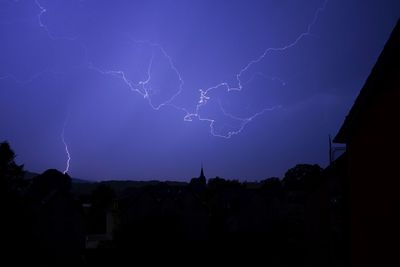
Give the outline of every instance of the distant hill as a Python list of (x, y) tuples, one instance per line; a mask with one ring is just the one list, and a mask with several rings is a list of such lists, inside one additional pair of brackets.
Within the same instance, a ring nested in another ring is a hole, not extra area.
[(94, 183), (91, 181), (82, 179), (76, 178), (71, 178), (73, 184), (74, 183)]
[[(187, 182), (171, 181), (161, 181), (155, 180), (145, 181), (123, 180), (96, 181), (92, 181), (83, 179), (75, 178), (71, 178), (72, 182), (71, 190), (74, 194), (81, 195), (87, 195), (91, 193), (99, 184), (107, 184), (118, 194), (125, 190), (127, 188), (139, 188), (147, 186), (153, 186), (162, 183), (166, 184), (170, 186), (185, 186), (189, 184)], [(34, 172), (26, 171), (24, 179), (30, 180), (39, 175), (39, 174)]]
[[(24, 177), (26, 180), (30, 180), (39, 175), (38, 173), (27, 171), (25, 171), (25, 173)], [(76, 178), (71, 177), (72, 183), (92, 183), (92, 182), (87, 180)]]

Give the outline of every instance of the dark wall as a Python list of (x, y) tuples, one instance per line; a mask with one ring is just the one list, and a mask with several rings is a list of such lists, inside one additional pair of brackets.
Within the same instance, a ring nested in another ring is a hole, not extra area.
[(392, 255), (394, 247), (386, 244), (395, 244), (393, 231), (398, 225), (396, 210), (398, 210), (398, 180), (400, 176), (398, 171), (400, 158), (399, 154), (400, 148), (399, 114), (400, 86), (400, 72), (398, 68), (394, 68), (381, 84), (376, 84), (374, 89), (382, 91), (378, 99), (374, 99), (374, 103), (364, 112), (358, 127), (347, 145), (351, 198), (351, 237), (353, 266), (384, 266), (383, 261), (388, 260), (387, 255)]

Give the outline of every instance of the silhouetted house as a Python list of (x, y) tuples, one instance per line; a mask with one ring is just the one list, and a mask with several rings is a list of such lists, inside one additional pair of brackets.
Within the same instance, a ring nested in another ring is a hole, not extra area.
[(352, 266), (389, 266), (384, 263), (391, 259), (387, 256), (396, 255), (395, 246), (390, 245), (382, 246), (386, 244), (397, 244), (398, 240), (392, 231), (399, 227), (397, 207), (399, 193), (397, 183), (399, 176), (400, 126), (399, 106), (400, 96), (400, 23), (398, 22), (355, 102), (334, 140), (335, 143), (346, 144), (348, 176), (350, 184), (351, 209), (351, 250)]
[[(320, 225), (317, 226), (313, 225), (310, 227), (313, 232), (318, 232), (323, 234), (318, 234), (316, 243), (319, 247), (319, 249), (323, 248), (324, 250), (320, 255), (326, 254), (331, 266), (348, 266), (350, 253), (349, 244), (350, 237), (349, 228), (349, 219), (350, 215), (349, 206), (349, 183), (347, 165), (348, 162), (347, 153), (344, 153), (331, 163), (324, 171), (324, 178), (321, 189), (327, 194), (319, 194), (320, 197), (314, 202), (321, 208), (319, 221)], [(328, 223), (328, 229), (325, 227)], [(328, 221), (326, 225), (326, 220)]]

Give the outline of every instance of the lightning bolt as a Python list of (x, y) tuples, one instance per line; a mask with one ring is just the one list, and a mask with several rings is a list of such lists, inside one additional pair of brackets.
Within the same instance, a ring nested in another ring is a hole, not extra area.
[(261, 61), (266, 57), (268, 53), (273, 52), (284, 51), (293, 47), (297, 45), (301, 39), (302, 40), (305, 37), (310, 35), (311, 33), (311, 29), (314, 25), (316, 22), (318, 18), (320, 13), (324, 11), (327, 5), (328, 1), (329, 0), (325, 0), (322, 5), (321, 7), (317, 8), (316, 13), (315, 11), (313, 19), (310, 24), (307, 25), (306, 31), (301, 33), (294, 41), (284, 46), (275, 48), (266, 48), (262, 54), (257, 58), (250, 61), (245, 67), (240, 70), (238, 74), (236, 74), (236, 78), (238, 83), (238, 87), (232, 87), (234, 88), (228, 87), (228, 91), (233, 90), (242, 90), (243, 86), (242, 87), (242, 82), (240, 77), (253, 65), (260, 62)]
[[(252, 60), (236, 74), (237, 85), (234, 87), (229, 86), (228, 82), (223, 82), (205, 90), (199, 89), (200, 95), (199, 100), (194, 113), (189, 113), (188, 111), (183, 120), (192, 121), (192, 117), (196, 117), (201, 121), (209, 121), (210, 131), (213, 136), (226, 138), (229, 139), (233, 135), (239, 134), (249, 122), (268, 111), (272, 111), (282, 107), (281, 105), (265, 108), (249, 117), (245, 118), (240, 118), (226, 112), (220, 104), (220, 107), (226, 116), (242, 122), (241, 125), (237, 131), (231, 131), (223, 135), (215, 133), (214, 125), (216, 121), (213, 119), (202, 118), (199, 114), (201, 107), (207, 104), (210, 99), (209, 93), (214, 90), (224, 87), (227, 92), (234, 91), (243, 91), (243, 83), (241, 76), (254, 65), (260, 62), (271, 52), (284, 51), (295, 46), (305, 37), (311, 34), (311, 29), (318, 19), (320, 13), (324, 11), (329, 0), (325, 0), (322, 6), (315, 11), (313, 19), (310, 24), (307, 25), (306, 31), (301, 33), (294, 41), (284, 46), (275, 48), (266, 48), (260, 56)], [(283, 86), (287, 83), (278, 77), (267, 76), (258, 72), (251, 77), (246, 83), (247, 84), (253, 80), (257, 74), (267, 78), (280, 81)]]
[(61, 139), (64, 146), (65, 151), (67, 158), (65, 169), (64, 168), (63, 174), (65, 174), (69, 172), (71, 157), (71, 156), (68, 145), (65, 139), (65, 130), (67, 125), (68, 119), (69, 116), (67, 116), (63, 125), (62, 131), (61, 134)]
[[(152, 102), (149, 92), (150, 88), (148, 85), (151, 80), (151, 73), (154, 57), (154, 53), (153, 53), (147, 68), (147, 76), (146, 80), (141, 81), (134, 83), (128, 78), (124, 71), (120, 70), (104, 70), (94, 66), (91, 62), (88, 67), (96, 71), (101, 74), (106, 75), (110, 75), (120, 79), (130, 88), (130, 90), (139, 94), (144, 98), (148, 100), (150, 107), (155, 110), (159, 110), (165, 106), (170, 106), (185, 113), (183, 120), (191, 123), (195, 117), (200, 121), (209, 123), (210, 130), (210, 134), (214, 136), (228, 139), (242, 131), (246, 125), (257, 117), (268, 111), (272, 111), (282, 107), (280, 105), (265, 108), (249, 117), (245, 118), (237, 117), (227, 113), (220, 104), (223, 114), (230, 118), (240, 122), (240, 126), (238, 130), (234, 131), (230, 131), (225, 134), (220, 134), (216, 132), (215, 127), (216, 119), (205, 118), (200, 115), (200, 109), (207, 104), (207, 103), (212, 97), (207, 95), (210, 92), (221, 87), (227, 87), (228, 91), (232, 90), (227, 83), (222, 83), (204, 90), (199, 89), (200, 95), (199, 100), (195, 108), (194, 112), (189, 112), (186, 108), (178, 106), (172, 103), (175, 98), (182, 93), (183, 89), (184, 81), (179, 71), (175, 66), (171, 57), (166, 52), (160, 44), (152, 43), (148, 41), (134, 41), (135, 43), (146, 44), (160, 50), (165, 58), (167, 58), (170, 66), (176, 74), (179, 80), (179, 88), (172, 96), (164, 102), (156, 106)], [(281, 82), (281, 84), (285, 84), (285, 81), (277, 77), (270, 77), (261, 73), (257, 73), (254, 75), (259, 75), (272, 80), (277, 80)], [(248, 83), (252, 81), (247, 81)]]
[(120, 70), (103, 70), (90, 64), (90, 68), (104, 75), (111, 75), (120, 79), (134, 92), (138, 93), (147, 100), (152, 109), (159, 110), (165, 106), (170, 106), (185, 113), (183, 120), (189, 122), (195, 119), (209, 124), (210, 130), (210, 134), (214, 136), (228, 139), (235, 135), (239, 134), (245, 127), (251, 121), (267, 112), (276, 110), (283, 107), (280, 105), (270, 107), (266, 107), (251, 116), (243, 118), (231, 114), (225, 111), (220, 103), (220, 108), (225, 116), (231, 119), (238, 121), (240, 125), (237, 130), (232, 130), (225, 133), (217, 133), (215, 129), (216, 120), (211, 118), (205, 118), (200, 115), (200, 111), (202, 107), (206, 106), (211, 99), (210, 93), (215, 90), (221, 89), (225, 89), (228, 93), (232, 91), (242, 91), (245, 85), (251, 83), (257, 75), (268, 79), (279, 81), (282, 86), (286, 85), (285, 81), (279, 77), (269, 76), (259, 72), (255, 73), (249, 80), (243, 81), (241, 77), (254, 65), (263, 61), (268, 54), (272, 52), (285, 51), (297, 45), (302, 39), (311, 34), (311, 29), (316, 22), (320, 13), (324, 11), (329, 0), (325, 0), (321, 6), (315, 12), (312, 20), (307, 26), (305, 31), (299, 34), (294, 41), (281, 47), (266, 48), (262, 54), (256, 58), (252, 60), (246, 65), (235, 75), (237, 83), (236, 86), (230, 86), (228, 82), (222, 82), (206, 89), (199, 89), (199, 98), (194, 110), (191, 112), (186, 108), (172, 104), (173, 100), (182, 92), (184, 83), (182, 76), (175, 66), (171, 57), (166, 52), (160, 44), (152, 43), (148, 41), (134, 41), (137, 43), (144, 43), (161, 50), (163, 55), (168, 59), (170, 66), (176, 74), (180, 82), (179, 88), (173, 96), (157, 106), (153, 104), (149, 91), (149, 87), (147, 87), (151, 80), (151, 72), (154, 56), (153, 55), (148, 66), (147, 73), (147, 79), (139, 82), (135, 84), (128, 78), (124, 71)]
[[(317, 8), (311, 21), (307, 26), (304, 32), (302, 32), (291, 42), (283, 46), (266, 48), (259, 56), (249, 62), (234, 75), (236, 79), (236, 85), (231, 86), (228, 82), (222, 82), (206, 89), (199, 89), (198, 101), (194, 105), (192, 111), (185, 107), (179, 106), (173, 103), (176, 98), (182, 93), (184, 84), (183, 78), (173, 61), (164, 48), (159, 44), (148, 41), (139, 41), (131, 40), (136, 44), (147, 45), (152, 48), (152, 55), (147, 66), (147, 74), (145, 79), (134, 83), (124, 70), (118, 69), (111, 70), (103, 69), (93, 65), (88, 58), (86, 44), (80, 43), (85, 53), (86, 66), (90, 69), (95, 71), (103, 75), (107, 75), (119, 79), (133, 92), (138, 94), (145, 99), (153, 110), (158, 111), (167, 106), (172, 107), (184, 113), (183, 120), (187, 122), (191, 122), (196, 119), (199, 121), (208, 123), (210, 130), (212, 136), (224, 138), (228, 139), (242, 132), (246, 125), (260, 116), (266, 113), (282, 108), (281, 105), (266, 107), (248, 117), (242, 117), (234, 115), (226, 111), (218, 100), (219, 107), (222, 113), (225, 117), (237, 122), (238, 126), (233, 127), (229, 131), (221, 133), (216, 130), (215, 126), (218, 121), (214, 118), (209, 118), (201, 115), (201, 111), (212, 99), (211, 92), (218, 90), (223, 90), (229, 93), (233, 91), (241, 91), (258, 76), (278, 82), (283, 86), (287, 85), (285, 81), (279, 77), (269, 76), (260, 72), (254, 73), (250, 79), (246, 80), (242, 79), (243, 75), (249, 71), (253, 66), (265, 60), (268, 54), (274, 52), (285, 51), (295, 46), (303, 39), (311, 34), (311, 30), (317, 21), (320, 13), (324, 11), (329, 0), (324, 0), (323, 4)], [(179, 82), (175, 92), (161, 103), (155, 104), (152, 97), (152, 91), (151, 84), (156, 50), (168, 61), (168, 66), (176, 76)], [(61, 39), (69, 41), (76, 41), (78, 37), (60, 37), (51, 32), (48, 26), (44, 23), (43, 18), (48, 10), (43, 6), (39, 0), (34, 0), (35, 4), (39, 10), (37, 17), (39, 27), (43, 29), (51, 40), (57, 40)], [(24, 81), (18, 80), (15, 76), (8, 74), (0, 78), (1, 79), (9, 78), (24, 84), (30, 82), (47, 71), (45, 70)], [(70, 155), (67, 144), (65, 141), (65, 123), (61, 137), (68, 157), (66, 172), (69, 168)]]
[[(110, 75), (115, 77), (121, 79), (130, 90), (137, 93), (147, 100), (149, 104), (152, 109), (158, 111), (163, 107), (169, 105), (183, 90), (184, 82), (180, 73), (177, 68), (176, 68), (172, 59), (161, 45), (156, 43), (152, 43), (148, 41), (138, 41), (134, 40), (134, 43), (139, 44), (145, 44), (153, 48), (152, 55), (149, 62), (147, 69), (147, 75), (146, 79), (135, 83), (128, 78), (124, 71), (120, 70), (104, 70), (95, 66), (89, 61), (88, 67), (91, 69), (96, 71), (101, 74), (106, 75)], [(177, 91), (169, 98), (165, 101), (160, 104), (156, 105), (153, 102), (151, 96), (151, 89), (150, 82), (152, 78), (152, 68), (154, 60), (154, 49), (158, 49), (161, 53), (167, 60), (170, 68), (174, 71), (179, 81), (179, 85)]]
[(47, 33), (48, 37), (52, 40), (63, 40), (74, 41), (78, 38), (76, 36), (72, 37), (68, 37), (62, 36), (64, 37), (55, 36), (49, 29), (47, 25), (43, 23), (43, 19), (42, 17), (47, 13), (47, 9), (38, 1), (40, 0), (36, 0), (34, 1), (36, 5), (40, 10), (39, 14), (37, 15), (37, 19), (40, 27)]

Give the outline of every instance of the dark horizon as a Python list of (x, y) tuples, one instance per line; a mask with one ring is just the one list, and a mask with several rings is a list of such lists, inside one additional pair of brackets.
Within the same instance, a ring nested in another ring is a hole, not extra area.
[[(184, 182), (189, 183), (192, 178), (197, 177), (201, 169), (201, 164), (198, 171), (189, 177), (181, 179), (178, 179), (173, 177), (167, 178), (169, 177), (155, 177), (151, 179), (141, 179), (140, 177), (128, 179), (121, 179), (117, 177), (105, 177), (102, 179), (91, 179), (91, 177), (84, 177), (72, 176), (70, 173), (66, 172), (72, 179), (78, 182), (106, 182), (115, 181), (122, 182), (127, 181), (127, 182), (131, 181), (136, 182), (155, 182), (153, 181), (160, 182)], [(276, 178), (283, 179), (284, 175), (280, 176), (273, 176), (263, 177), (251, 179), (242, 179), (239, 177), (223, 177), (219, 175), (211, 176), (207, 175), (207, 170), (205, 165), (204, 170), (205, 176), (207, 180), (217, 178), (222, 178), (227, 180), (254, 183), (258, 183), (270, 178)], [(25, 170), (30, 178), (42, 174), (38, 172), (33, 172), (29, 170)], [(50, 167), (43, 171), (44, 172), (50, 169), (56, 170), (60, 172), (64, 172), (59, 169), (55, 169)], [(16, 159), (16, 163), (23, 164), (23, 162), (18, 162)], [(298, 164), (309, 164), (307, 163), (303, 163), (299, 162)], [(6, 140), (2, 142), (7, 142)], [(285, 169), (284, 173), (287, 171)]]
[[(328, 197), (342, 200), (335, 202), (335, 211), (331, 212), (324, 208), (316, 213), (315, 209), (321, 205), (319, 194), (332, 178), (337, 178), (335, 173), (342, 168), (343, 160), (337, 160), (335, 169), (324, 170), (317, 165), (299, 164), (287, 171), (283, 180), (272, 178), (265, 180), (256, 187), (237, 181), (215, 178), (206, 180), (203, 170), (187, 184), (159, 182), (138, 184), (132, 182), (76, 183), (67, 175), (52, 168), (30, 179), (24, 179), (24, 167), (14, 162), (15, 153), (7, 142), (0, 142), (0, 204), (5, 215), (4, 233), (5, 262), (21, 265), (31, 264), (39, 266), (124, 266), (143, 262), (145, 266), (159, 265), (166, 266), (203, 266), (207, 263), (237, 265), (243, 261), (248, 266), (257, 266), (261, 263), (273, 266), (307, 266), (311, 263), (329, 262), (342, 267), (348, 260), (347, 239), (340, 236), (346, 232), (346, 223), (334, 223), (335, 237), (329, 243), (335, 246), (332, 254), (326, 245), (322, 246), (308, 242), (321, 235), (310, 231), (301, 225), (327, 223), (313, 217), (330, 215), (341, 220), (347, 202), (341, 188)], [(330, 231), (323, 231), (324, 237)], [(306, 233), (307, 239), (302, 238)]]

